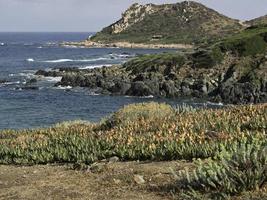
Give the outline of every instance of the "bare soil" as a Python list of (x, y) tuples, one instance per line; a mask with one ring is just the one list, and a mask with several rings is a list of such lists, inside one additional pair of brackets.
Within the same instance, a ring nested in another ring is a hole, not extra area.
[[(171, 162), (125, 162), (105, 163), (100, 165), (94, 170), (74, 170), (72, 165), (47, 165), (25, 166), (20, 166), (0, 165), (0, 199), (7, 200), (11, 199), (28, 200), (70, 199), (107, 200), (139, 200), (143, 199), (148, 200), (168, 200), (174, 198), (173, 194), (175, 189), (175, 178), (171, 169), (178, 171), (186, 167), (193, 168), (194, 164), (183, 161), (173, 161)], [(135, 175), (143, 176), (145, 183), (141, 184), (134, 180)]]

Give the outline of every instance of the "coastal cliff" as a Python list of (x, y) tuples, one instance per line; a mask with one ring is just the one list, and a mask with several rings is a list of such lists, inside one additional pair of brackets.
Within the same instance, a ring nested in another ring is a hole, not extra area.
[(193, 51), (184, 53), (180, 52), (156, 54), (152, 55), (143, 55), (132, 59), (124, 64), (110, 67), (104, 67), (99, 69), (81, 70), (76, 68), (72, 69), (61, 68), (59, 72), (50, 72), (50, 73), (39, 71), (37, 75), (59, 76), (63, 76), (62, 80), (55, 86), (77, 86), (89, 88), (96, 93), (118, 95), (141, 96), (167, 97), (169, 98), (184, 97), (205, 98), (212, 101), (236, 104), (267, 102), (267, 96), (267, 26), (257, 26), (255, 27), (250, 27), (239, 33), (216, 42), (201, 46)]

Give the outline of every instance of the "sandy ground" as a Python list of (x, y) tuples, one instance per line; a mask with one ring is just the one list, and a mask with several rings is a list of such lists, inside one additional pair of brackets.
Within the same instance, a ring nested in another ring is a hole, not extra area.
[[(11, 199), (28, 200), (70, 199), (107, 200), (139, 200), (143, 199), (148, 200), (163, 200), (174, 199), (173, 194), (175, 179), (170, 168), (177, 170), (181, 170), (188, 166), (190, 168), (194, 166), (189, 163), (181, 161), (173, 162), (151, 162), (147, 163), (133, 162), (127, 162), (105, 163), (91, 170), (73, 170), (72, 166), (65, 165), (61, 166), (57, 165), (40, 165), (27, 167), (23, 166), (14, 166), (0, 165), (0, 199), (7, 200)], [(143, 176), (145, 183), (139, 184), (135, 179), (136, 175)]]

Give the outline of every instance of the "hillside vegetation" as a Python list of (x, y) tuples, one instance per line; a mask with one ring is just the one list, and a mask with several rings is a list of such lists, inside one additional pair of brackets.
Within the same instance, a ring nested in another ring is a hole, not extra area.
[(213, 10), (206, 7), (202, 4), (190, 1), (184, 1), (182, 3), (157, 5), (151, 4), (143, 5), (135, 4), (123, 13), (121, 19), (113, 24), (105, 28), (90, 39), (92, 41), (106, 43), (120, 42), (143, 43), (155, 43), (168, 44), (172, 43), (192, 44), (209, 41), (215, 38), (225, 37), (225, 36), (230, 35), (242, 29), (242, 25), (237, 20), (231, 19)]

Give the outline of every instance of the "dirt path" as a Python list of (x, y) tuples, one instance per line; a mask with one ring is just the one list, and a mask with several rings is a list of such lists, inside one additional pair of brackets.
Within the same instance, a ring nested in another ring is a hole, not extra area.
[[(0, 165), (0, 199), (6, 200), (13, 199), (25, 200), (72, 199), (83, 199), (94, 200), (98, 199), (105, 200), (138, 200), (142, 199), (149, 200), (162, 200), (173, 199), (171, 192), (173, 188), (168, 186), (174, 183), (174, 178), (170, 169), (179, 170), (184, 169), (184, 167), (192, 167), (192, 164), (180, 161), (174, 162), (156, 162), (150, 163), (128, 162), (122, 162), (103, 164), (99, 165), (93, 170), (74, 170), (69, 166), (53, 166), (49, 165), (25, 167), (10, 166)], [(136, 175), (142, 175), (146, 183), (138, 184), (135, 179)]]

